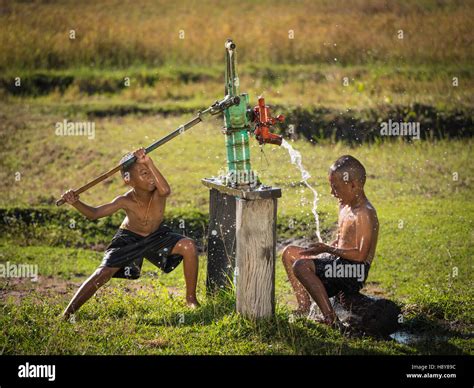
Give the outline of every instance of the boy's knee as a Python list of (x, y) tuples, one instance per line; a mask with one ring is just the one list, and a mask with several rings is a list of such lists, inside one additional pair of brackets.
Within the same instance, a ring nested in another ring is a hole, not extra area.
[(297, 246), (293, 245), (289, 245), (285, 247), (282, 252), (282, 259), (283, 261), (296, 258), (297, 254), (301, 248)]
[(311, 270), (311, 263), (309, 260), (305, 259), (297, 259), (293, 264), (292, 268), (294, 273), (296, 277), (300, 277), (305, 271)]
[(186, 251), (189, 251), (196, 252), (197, 250), (196, 244), (194, 240), (189, 238), (184, 238), (179, 241), (179, 245)]
[(95, 270), (94, 275), (98, 280), (105, 280), (105, 281), (111, 278), (119, 269), (120, 268), (102, 266), (98, 268)]

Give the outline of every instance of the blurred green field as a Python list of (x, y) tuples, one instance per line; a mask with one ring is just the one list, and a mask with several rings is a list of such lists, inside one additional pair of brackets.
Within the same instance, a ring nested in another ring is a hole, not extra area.
[[(275, 64), (259, 65), (241, 65), (238, 70), (243, 90), (250, 94), (252, 103), (256, 102), (257, 96), (264, 95), (269, 103), (282, 109), (318, 107), (339, 111), (375, 109), (384, 110), (391, 106), (406, 106), (421, 104), (434, 108), (440, 112), (456, 110), (472, 117), (474, 86), (474, 68), (471, 63), (445, 66), (435, 65), (354, 65), (345, 67), (338, 65), (279, 65)], [(0, 75), (0, 96), (12, 103), (24, 102), (34, 105), (46, 106), (58, 113), (100, 116), (133, 112), (156, 113), (190, 113), (206, 107), (222, 94), (224, 74), (224, 63), (210, 67), (185, 66), (151, 67), (133, 67), (121, 70), (78, 68), (63, 70), (27, 70), (9, 69)], [(21, 78), (21, 86), (15, 86), (16, 76)], [(458, 78), (458, 86), (453, 86), (453, 78)]]
[[(223, 60), (223, 41), (230, 36), (237, 41), (241, 49), (239, 53), (246, 63), (269, 63), (308, 64), (319, 63), (364, 64), (373, 62), (422, 64), (441, 63), (446, 64), (473, 63), (473, 52), (470, 48), (473, 12), (472, 2), (431, 0), (396, 2), (381, 0), (357, 0), (352, 2), (319, 0), (277, 1), (228, 1), (224, 4), (215, 0), (171, 2), (167, 1), (123, 1), (111, 0), (100, 2), (89, 1), (78, 3), (71, 0), (53, 2), (9, 2), (3, 5), (0, 17), (0, 31), (1, 69), (61, 68), (82, 66), (113, 67), (126, 67), (138, 64), (158, 65), (169, 64), (207, 65), (219, 63)], [(70, 39), (70, 30), (75, 30), (75, 39)], [(403, 39), (399, 39), (399, 30), (403, 30)]]

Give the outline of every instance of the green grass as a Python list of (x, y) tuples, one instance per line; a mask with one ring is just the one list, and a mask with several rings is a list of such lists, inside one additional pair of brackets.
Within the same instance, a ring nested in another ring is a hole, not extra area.
[[(147, 262), (144, 266), (142, 279), (131, 281), (114, 279), (97, 293), (77, 314), (75, 323), (60, 322), (58, 316), (77, 287), (100, 261), (101, 253), (67, 248), (54, 248), (43, 246), (16, 247), (8, 244), (1, 246), (1, 261), (8, 259), (11, 263), (38, 264), (40, 276), (39, 283), (32, 283), (28, 280), (14, 285), (3, 282), (2, 288), (7, 296), (2, 297), (0, 323), (3, 333), (0, 347), (4, 354), (410, 354), (463, 353), (471, 351), (472, 342), (461, 334), (463, 330), (451, 333), (449, 340), (439, 344), (409, 346), (367, 338), (359, 339), (348, 339), (329, 329), (302, 319), (291, 320), (289, 300), (290, 290), (281, 263), (277, 264), (277, 313), (273, 321), (251, 322), (235, 314), (233, 295), (224, 293), (213, 298), (204, 296), (205, 258), (201, 257), (199, 293), (203, 306), (197, 311), (188, 310), (183, 303), (183, 284), (181, 266), (174, 273), (163, 275)], [(436, 317), (429, 311), (415, 313), (413, 307), (406, 319), (413, 320), (426, 319), (420, 328), (427, 330)], [(380, 287), (387, 283), (378, 274), (383, 273), (383, 265), (377, 265), (373, 270), (371, 284)], [(416, 279), (416, 274), (404, 265), (405, 260), (396, 260), (398, 271), (407, 271), (410, 282)], [(463, 301), (454, 292), (449, 295), (449, 311), (457, 312), (453, 305)], [(401, 284), (403, 291), (417, 292), (416, 280), (411, 288)], [(459, 292), (469, 293), (469, 289), (454, 286)], [(438, 296), (433, 296), (434, 306), (439, 306)], [(416, 308), (427, 307), (422, 304)], [(465, 280), (460, 278), (458, 284)]]
[(213, 354), (346, 354), (412, 353), (400, 344), (386, 350), (385, 344), (369, 340), (355, 340), (348, 343), (339, 335), (323, 327), (300, 320), (290, 324), (286, 313), (279, 310), (271, 322), (249, 322), (234, 313), (231, 299), (224, 297), (206, 301), (198, 312), (187, 311), (181, 304), (162, 295), (159, 289), (154, 291), (150, 286), (149, 290), (131, 294), (112, 286), (100, 292), (100, 299), (93, 300), (83, 310), (75, 324), (58, 322), (56, 316), (60, 311), (57, 298), (49, 298), (49, 303), (44, 303), (34, 295), (25, 298), (20, 308), (12, 304), (5, 307), (1, 318), (3, 326), (10, 325), (2, 337), (4, 354)]

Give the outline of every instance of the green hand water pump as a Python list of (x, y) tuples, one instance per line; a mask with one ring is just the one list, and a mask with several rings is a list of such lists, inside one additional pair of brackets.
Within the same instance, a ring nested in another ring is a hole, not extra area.
[(250, 158), (249, 139), (249, 132), (253, 132), (256, 138), (261, 145), (267, 143), (281, 145), (282, 137), (270, 132), (270, 127), (278, 122), (283, 122), (284, 118), (281, 114), (274, 119), (270, 113), (269, 107), (265, 105), (265, 101), (263, 97), (259, 97), (258, 104), (253, 109), (249, 107), (249, 97), (247, 93), (240, 93), (239, 89), (240, 83), (236, 68), (236, 45), (230, 38), (225, 42), (226, 56), (225, 85), (225, 95), (231, 97), (238, 97), (239, 103), (228, 107), (224, 111), (224, 129), (227, 159), (228, 177), (227, 181), (229, 186), (244, 186), (254, 187), (260, 183), (252, 170)]

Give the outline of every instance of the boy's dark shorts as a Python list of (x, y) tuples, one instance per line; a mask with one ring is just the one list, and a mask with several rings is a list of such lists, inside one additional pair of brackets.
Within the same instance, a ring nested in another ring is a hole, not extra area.
[(185, 236), (173, 232), (170, 228), (162, 224), (156, 231), (145, 237), (126, 229), (119, 229), (106, 249), (101, 265), (107, 267), (119, 267), (120, 269), (112, 277), (119, 278), (136, 279), (140, 277), (141, 269), (143, 262), (143, 258), (147, 259), (163, 271), (163, 272), (168, 273), (175, 269), (183, 259), (181, 254), (170, 254), (177, 242)]
[(358, 293), (363, 287), (367, 278), (370, 267), (370, 263), (363, 263), (350, 261), (327, 253), (319, 255), (317, 259), (313, 259), (315, 266), (315, 272), (322, 282), (330, 298), (336, 295), (341, 291), (346, 294), (351, 294)]

